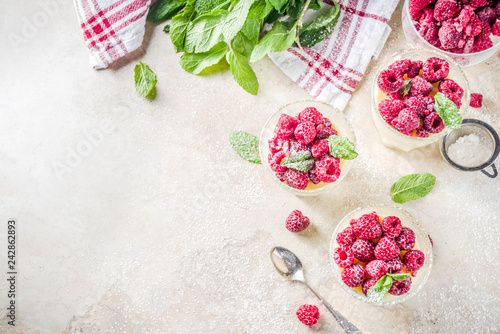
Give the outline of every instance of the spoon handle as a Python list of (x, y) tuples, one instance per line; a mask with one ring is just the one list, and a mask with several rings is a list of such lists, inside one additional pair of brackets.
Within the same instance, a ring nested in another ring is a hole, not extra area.
[(306, 281), (303, 281), (303, 282), (324, 305), (332, 314), (342, 327), (346, 333), (351, 334), (361, 334), (361, 331), (352, 324), (340, 314), (340, 313), (333, 309), (334, 308), (317, 293), (312, 289)]

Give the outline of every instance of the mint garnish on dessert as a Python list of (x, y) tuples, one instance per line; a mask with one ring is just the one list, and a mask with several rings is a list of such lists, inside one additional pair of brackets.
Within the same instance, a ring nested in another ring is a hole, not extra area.
[(406, 79), (404, 82), (404, 84), (400, 89), (399, 91), (401, 95), (408, 94), (411, 88), (411, 83), (412, 79)]
[(357, 157), (358, 153), (355, 152), (354, 145), (348, 138), (336, 135), (332, 135), (326, 139), (328, 143), (329, 147), (330, 153), (333, 157), (339, 158), (347, 160), (351, 160)]
[(157, 80), (155, 73), (151, 70), (147, 64), (141, 62), (135, 66), (134, 71), (135, 87), (137, 92), (143, 97), (147, 97), (151, 94), (155, 87)]
[(432, 190), (434, 186), (436, 181), (436, 177), (429, 173), (422, 173), (420, 174), (413, 174), (407, 175), (401, 178), (395, 183), (391, 186), (391, 196), (394, 202), (402, 204), (407, 202), (421, 198), (425, 196)]
[(383, 299), (386, 294), (392, 286), (394, 280), (402, 280), (407, 279), (411, 276), (408, 274), (386, 274), (379, 279), (367, 292), (368, 301), (372, 303), (377, 303)]
[(248, 161), (258, 164), (262, 164), (259, 154), (259, 145), (257, 137), (253, 135), (243, 131), (235, 131), (229, 136), (229, 141), (232, 147), (236, 152), (239, 156)]
[(462, 123), (462, 119), (459, 112), (458, 106), (451, 100), (442, 93), (438, 92), (434, 97), (435, 104), (434, 108), (443, 121), (445, 126), (450, 129), (456, 129), (460, 128)]
[(305, 150), (297, 152), (285, 157), (281, 160), (280, 165), (297, 170), (303, 172), (308, 172), (312, 168), (314, 164), (314, 160), (312, 156), (311, 152)]

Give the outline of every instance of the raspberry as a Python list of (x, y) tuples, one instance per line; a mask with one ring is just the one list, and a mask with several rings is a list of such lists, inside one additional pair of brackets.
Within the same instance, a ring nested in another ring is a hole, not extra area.
[(354, 256), (352, 251), (349, 247), (345, 246), (340, 246), (342, 247), (337, 247), (334, 251), (334, 260), (336, 264), (340, 267), (347, 267), (353, 264), (354, 260)]
[(407, 109), (411, 110), (412, 111), (419, 117), (424, 117), (430, 113), (433, 110), (434, 106), (434, 101), (432, 97), (428, 96), (424, 97), (425, 96), (416, 96), (408, 99), (405, 104)]
[(319, 316), (319, 312), (318, 308), (314, 305), (303, 305), (301, 306), (300, 306), (296, 313), (297, 316), (299, 320), (303, 323), (308, 326), (311, 326), (317, 323)]
[(434, 112), (432, 112), (424, 118), (424, 128), (427, 132), (432, 133), (438, 133), (442, 131), (445, 127), (445, 126), (442, 120), (438, 114)]
[(306, 145), (313, 141), (316, 136), (316, 128), (312, 122), (305, 121), (298, 124), (294, 131), (295, 137), (299, 143)]
[(431, 7), (429, 6), (424, 9), (422, 14), (419, 19), (419, 23), (422, 25), (426, 24), (433, 23), (435, 22), (434, 15), (434, 9)]
[(321, 159), (316, 165), (316, 174), (319, 179), (324, 182), (330, 183), (336, 181), (340, 175), (341, 170), (339, 163), (339, 159), (335, 159), (332, 157), (327, 157), (329, 158)]
[(485, 22), (479, 21), (481, 24), (481, 32), (476, 36), (479, 37), (488, 38), (492, 32), (491, 28), (489, 24)]
[(456, 1), (452, 0), (438, 0), (434, 8), (434, 18), (439, 21), (442, 22), (455, 17), (459, 14), (461, 9), (459, 4)]
[(500, 36), (500, 21), (499, 21), (495, 23), (494, 23), (491, 28), (492, 32), (493, 35), (496, 36)]
[(332, 125), (331, 121), (328, 118), (324, 117), (322, 123), (323, 124), (328, 127), (331, 127)]
[(365, 275), (365, 270), (362, 266), (358, 264), (354, 264), (346, 268), (342, 271), (341, 277), (343, 282), (348, 286), (353, 288), (359, 286), (363, 283)]
[(382, 229), (381, 229), (379, 216), (378, 216), (375, 211), (368, 214), (363, 215), (358, 219), (352, 219), (350, 222), (351, 227), (352, 227), (355, 234), (359, 239), (368, 240), (374, 239), (380, 237), (382, 234)]
[(440, 47), (439, 32), (439, 27), (435, 22), (431, 22), (431, 23), (424, 24), (420, 26), (421, 27), (417, 29), (421, 36), (429, 43), (434, 46), (439, 47)]
[(340, 245), (350, 247), (353, 245), (356, 240), (356, 237), (353, 231), (352, 227), (348, 226), (344, 230), (337, 234), (336, 238), (336, 242)]
[(285, 166), (280, 165), (281, 160), (288, 155), (284, 151), (280, 151), (273, 155), (269, 154), (269, 159), (268, 159), (270, 166), (271, 169), (276, 172), (285, 172), (288, 168)]
[(479, 37), (475, 39), (475, 40), (472, 52), (478, 52), (491, 48), (493, 45), (493, 43), (490, 37)]
[(393, 295), (401, 295), (405, 294), (410, 290), (411, 284), (412, 282), (410, 278), (409, 278), (405, 280), (398, 280), (400, 281), (395, 280), (392, 285), (388, 292)]
[(422, 70), (423, 65), (423, 61), (418, 60), (412, 62), (407, 73), (407, 75), (409, 78), (413, 78), (419, 75), (421, 68)]
[(308, 217), (304, 216), (301, 211), (297, 210), (295, 210), (287, 217), (286, 222), (286, 228), (290, 231), (295, 233), (300, 232), (307, 228), (308, 227), (310, 222)]
[(470, 102), (470, 106), (474, 108), (478, 108), (482, 107), (482, 103), (483, 97), (481, 94), (473, 93), (472, 92)]
[(439, 30), (438, 34), (442, 49), (448, 50), (452, 49), (457, 48), (460, 41), (462, 35), (457, 29), (455, 25), (453, 20), (450, 20), (443, 22), (442, 26)]
[(486, 6), (488, 2), (488, 0), (470, 0), (470, 4), (474, 9), (481, 7)]
[(366, 279), (363, 284), (362, 287), (363, 294), (367, 295), (368, 290), (374, 285), (377, 283), (377, 280), (376, 280), (372, 278), (368, 278), (370, 279)]
[(411, 19), (415, 21), (419, 19), (422, 14), (422, 10), (435, 1), (433, 0), (410, 0), (409, 9), (409, 14), (410, 12)]
[(276, 177), (282, 182), (285, 182), (284, 172), (279, 172), (275, 173)]
[(301, 172), (294, 169), (287, 169), (284, 175), (285, 181), (289, 186), (293, 188), (302, 190), (306, 188), (309, 180), (307, 172)]
[(319, 139), (325, 139), (331, 136), (332, 135), (337, 135), (338, 133), (337, 131), (330, 126), (322, 124), (316, 126), (316, 138)]
[(404, 255), (403, 260), (404, 265), (406, 266), (409, 271), (416, 271), (420, 269), (424, 264), (425, 260), (425, 257), (424, 253), (418, 250), (410, 250)]
[(398, 60), (396, 61), (388, 67), (388, 69), (393, 71), (397, 74), (401, 76), (404, 76), (407, 72), (408, 71), (411, 64), (411, 60), (407, 59), (402, 59), (404, 60)]
[(416, 113), (409, 109), (403, 109), (398, 115), (398, 117), (393, 120), (392, 123), (395, 129), (401, 132), (409, 132), (417, 128), (420, 124), (420, 120)]
[(403, 101), (397, 100), (393, 100), (385, 99), (380, 102), (378, 106), (378, 109), (382, 117), (387, 123), (391, 124), (392, 120), (397, 117), (400, 111), (404, 109), (405, 103), (404, 105)]
[(388, 268), (388, 272), (391, 273), (398, 273), (402, 271), (404, 267), (404, 265), (399, 256), (398, 256), (393, 259), (388, 260), (387, 262)]
[(453, 103), (457, 105), (458, 108), (460, 108), (462, 104), (461, 100), (461, 96), (457, 93), (449, 93), (445, 94), (445, 96), (450, 99)]
[[(443, 59), (436, 57), (432, 57), (427, 59), (423, 66), (423, 79), (429, 82), (436, 82), (444, 79), (448, 76), (449, 72), (449, 65), (447, 61)], [(413, 79), (412, 82), (413, 85)]]
[(428, 82), (419, 76), (417, 76), (412, 79), (411, 83), (411, 87), (409, 92), (409, 96), (411, 97), (416, 96), (425, 96), (429, 95), (433, 88), (432, 84)]
[(388, 216), (383, 219), (383, 220), (381, 224), (382, 230), (384, 234), (385, 235), (391, 238), (393, 238), (397, 237), (400, 233), (402, 228), (401, 221), (398, 217), (394, 216)]
[(317, 177), (316, 173), (316, 169), (314, 168), (312, 168), (308, 173), (309, 178), (312, 183), (314, 184), (318, 184), (322, 181)]
[(403, 77), (394, 71), (389, 69), (381, 71), (377, 79), (378, 86), (383, 92), (388, 93), (396, 92), (404, 85), (404, 81)]
[(467, 25), (465, 26), (464, 31), (466, 36), (477, 36), (481, 33), (483, 29), (483, 25), (481, 20), (477, 17), (478, 16), (474, 14), (472, 15), (471, 15), (470, 19)]
[(312, 156), (316, 158), (328, 153), (329, 153), (329, 149), (328, 142), (325, 140), (316, 140), (313, 144), (311, 148), (311, 150)]
[(485, 7), (477, 12), (477, 15), (480, 20), (485, 22), (489, 23), (496, 20), (496, 13), (494, 8), (490, 7)]
[(310, 122), (314, 124), (314, 125), (318, 125), (322, 123), (323, 117), (323, 116), (316, 108), (312, 107), (308, 107), (299, 113), (298, 118), (300, 122)]
[(373, 260), (366, 264), (365, 269), (368, 274), (373, 278), (376, 280), (380, 279), (382, 276), (388, 273), (388, 266), (386, 262), (379, 260)]
[(395, 238), (395, 241), (398, 247), (402, 250), (411, 250), (415, 245), (415, 234), (411, 229), (407, 227), (403, 227), (399, 236)]
[(276, 136), (273, 137), (273, 138), (268, 141), (268, 144), (270, 152), (273, 154), (282, 150), (283, 146), (283, 144), (287, 141), (285, 141), (281, 139)]
[(383, 236), (378, 242), (374, 250), (374, 254), (377, 259), (379, 260), (383, 260), (384, 261), (392, 259), (399, 255), (400, 251), (395, 241), (391, 238), (387, 236)]
[(298, 124), (298, 120), (295, 118), (285, 114), (282, 114), (279, 119), (274, 131), (277, 135), (277, 137), (284, 140), (293, 139), (294, 137), (294, 133), (295, 129)]
[(422, 138), (426, 138), (430, 136), (423, 126), (419, 126), (416, 130), (416, 137)]
[(296, 140), (292, 140), (290, 141), (289, 142), (289, 152), (290, 154), (299, 152), (301, 151), (310, 150), (310, 147), (307, 145), (303, 144)]
[(371, 241), (359, 239), (354, 242), (354, 243), (351, 248), (356, 259), (357, 259), (363, 262), (369, 262), (375, 259), (374, 251), (375, 247), (375, 244)]
[(452, 94), (456, 94), (459, 99), (461, 100), (462, 96), (463, 98), (464, 91), (456, 82), (450, 79), (442, 80), (439, 84), (439, 92), (440, 92), (446, 95)]
[(387, 96), (388, 96), (390, 100), (401, 100), (402, 102), (403, 98), (403, 95), (398, 91), (393, 93), (388, 93)]
[(466, 27), (469, 22), (473, 14), (474, 15), (475, 15), (474, 10), (470, 5), (466, 5), (461, 11), (458, 16), (458, 22), (462, 30)]

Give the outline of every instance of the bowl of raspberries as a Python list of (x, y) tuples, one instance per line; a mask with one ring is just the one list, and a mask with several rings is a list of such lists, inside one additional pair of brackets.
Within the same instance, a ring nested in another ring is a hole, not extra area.
[(341, 112), (330, 105), (322, 102), (310, 100), (304, 100), (291, 103), (283, 107), (270, 117), (264, 126), (260, 136), (259, 145), (261, 158), (274, 181), (289, 192), (303, 196), (318, 195), (323, 191), (339, 184), (349, 171), (352, 161), (357, 155), (355, 148), (356, 142), (354, 133), (350, 124)]
[(449, 57), (437, 51), (426, 49), (412, 49), (399, 51), (387, 60), (378, 70), (372, 86), (372, 114), (374, 123), (384, 145), (406, 152), (429, 145), (441, 138), (452, 129), (460, 127), (461, 123), (461, 115), (465, 113), (470, 103), (470, 93), (468, 81), (463, 71), (458, 64)]
[(345, 216), (335, 229), (331, 242), (330, 257), (334, 273), (340, 285), (352, 296), (359, 300), (369, 303), (386, 306), (396, 304), (404, 301), (418, 293), (429, 277), (433, 261), (432, 243), (430, 238), (416, 219), (406, 211), (390, 205), (377, 205), (357, 209)]
[(464, 67), (478, 64), (496, 53), (500, 48), (500, 1), (494, 0), (406, 0), (402, 13), (403, 30), (408, 41), (413, 47), (431, 48), (436, 50), (440, 50), (452, 58), (459, 64)]

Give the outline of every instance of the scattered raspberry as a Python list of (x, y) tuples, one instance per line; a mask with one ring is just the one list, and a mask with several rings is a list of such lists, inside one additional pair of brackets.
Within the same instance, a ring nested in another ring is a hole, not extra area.
[(310, 122), (314, 124), (314, 125), (318, 125), (322, 123), (323, 117), (323, 116), (316, 108), (312, 107), (308, 107), (299, 113), (298, 118), (300, 122)]
[(442, 80), (439, 84), (439, 91), (448, 96), (450, 94), (456, 94), (459, 99), (463, 98), (464, 90), (456, 82), (450, 79)]
[(425, 260), (425, 256), (424, 253), (419, 250), (410, 250), (404, 255), (403, 260), (404, 265), (406, 266), (409, 271), (416, 271), (420, 269), (424, 264)]
[(412, 62), (407, 73), (407, 75), (409, 78), (413, 78), (419, 75), (421, 68), (422, 70), (423, 65), (423, 61), (417, 60)]
[(470, 4), (474, 9), (485, 6), (488, 4), (488, 0), (470, 0)]
[(416, 96), (425, 96), (429, 95), (433, 88), (432, 84), (428, 82), (421, 77), (417, 76), (412, 79), (411, 84), (411, 88), (409, 92), (409, 96), (411, 97)]
[(377, 259), (380, 260), (384, 261), (392, 259), (399, 255), (400, 251), (395, 241), (391, 238), (387, 236), (385, 236), (380, 239), (375, 247), (374, 254)]
[(285, 172), (288, 168), (285, 166), (281, 166), (280, 164), (282, 159), (288, 155), (284, 152), (284, 151), (280, 151), (273, 155), (269, 154), (269, 161), (270, 167), (273, 171), (278, 172)]
[(402, 228), (401, 221), (398, 217), (394, 216), (386, 216), (383, 220), (381, 224), (382, 230), (384, 234), (385, 235), (391, 238), (396, 238), (400, 233)]
[(324, 155), (325, 154), (329, 153), (329, 149), (328, 142), (325, 140), (316, 140), (313, 144), (311, 148), (311, 150), (312, 156), (316, 158)]
[(376, 280), (380, 279), (382, 276), (388, 273), (388, 266), (386, 262), (379, 260), (373, 260), (366, 264), (365, 269), (368, 274), (373, 278)]
[(313, 141), (316, 136), (316, 128), (312, 122), (305, 121), (298, 124), (294, 132), (296, 140), (302, 144), (306, 145)]
[(436, 82), (444, 79), (448, 76), (449, 72), (449, 65), (447, 61), (443, 59), (435, 57), (430, 57), (432, 58), (427, 59), (423, 66), (423, 79), (429, 82)]
[(406, 102), (405, 104), (406, 108), (412, 111), (419, 117), (424, 117), (429, 114), (433, 110), (434, 106), (434, 101), (432, 97), (428, 96), (424, 97), (425, 96), (413, 96), (415, 97), (410, 97)]
[(274, 131), (277, 135), (277, 137), (283, 140), (293, 139), (294, 137), (294, 131), (298, 124), (298, 120), (295, 118), (285, 114), (282, 114), (279, 119), (275, 129)]
[(448, 50), (452, 49), (457, 48), (462, 36), (461, 32), (458, 31), (455, 25), (453, 20), (443, 22), (442, 26), (439, 30), (438, 34), (442, 49)]
[(350, 247), (353, 245), (356, 240), (356, 237), (353, 231), (352, 227), (348, 226), (344, 230), (337, 234), (336, 238), (336, 242), (340, 245)]
[(308, 217), (304, 216), (301, 211), (297, 210), (295, 210), (287, 217), (286, 222), (286, 228), (290, 231), (295, 233), (300, 232), (307, 228), (308, 227), (310, 222)]
[(340, 267), (347, 267), (353, 264), (354, 260), (354, 256), (352, 251), (349, 247), (345, 246), (343, 246), (335, 248), (334, 253), (334, 260), (336, 264)]
[(369, 262), (375, 259), (374, 251), (375, 247), (375, 244), (371, 241), (359, 239), (354, 242), (354, 243), (351, 248), (356, 259), (357, 259), (363, 262)]
[(416, 137), (421, 138), (425, 138), (429, 137), (429, 133), (427, 132), (423, 126), (419, 126), (416, 130)]
[(499, 21), (495, 23), (494, 23), (491, 28), (492, 30), (492, 34), (495, 36), (500, 36), (500, 21)]
[(301, 306), (300, 306), (296, 313), (297, 316), (299, 320), (303, 323), (308, 326), (311, 326), (317, 323), (319, 316), (319, 312), (318, 308), (314, 305), (303, 305)]
[(409, 109), (403, 109), (398, 115), (398, 117), (393, 120), (392, 123), (395, 129), (401, 132), (409, 132), (417, 128), (420, 124), (420, 120), (416, 113)]
[(322, 159), (317, 163), (315, 168), (316, 170), (316, 174), (319, 179), (324, 182), (330, 183), (336, 181), (340, 175), (341, 171), (339, 163), (339, 159), (336, 159), (332, 157)]
[(404, 76), (407, 72), (409, 69), (411, 64), (411, 60), (407, 59), (402, 59), (404, 60), (398, 60), (396, 61), (388, 67), (388, 69), (394, 71), (397, 75)]
[(482, 107), (482, 103), (483, 97), (481, 94), (473, 93), (472, 92), (470, 102), (470, 106), (474, 108), (480, 108)]
[(348, 286), (353, 288), (359, 286), (363, 283), (365, 275), (365, 270), (362, 266), (358, 264), (354, 264), (346, 268), (342, 271), (341, 277), (343, 282)]
[(428, 42), (432, 45), (438, 47), (440, 47), (439, 33), (439, 27), (435, 22), (431, 22), (420, 26), (421, 27), (417, 29), (421, 36)]
[(485, 7), (477, 12), (477, 15), (480, 20), (485, 22), (489, 23), (496, 20), (496, 13), (494, 8), (490, 7)]
[(429, 5), (435, 1), (433, 0), (411, 0), (410, 3), (409, 8), (409, 12), (412, 20), (417, 21), (420, 17), (422, 15), (422, 11)]
[(363, 294), (367, 295), (368, 290), (374, 285), (376, 284), (377, 280), (372, 278), (368, 278), (370, 279), (366, 279), (362, 286), (362, 288)]
[(392, 285), (388, 292), (393, 295), (401, 295), (406, 294), (410, 290), (411, 284), (412, 282), (410, 278), (409, 278), (405, 280), (398, 280), (400, 281), (395, 280)]
[(404, 109), (405, 105), (403, 101), (397, 100), (393, 100), (385, 99), (380, 102), (378, 106), (378, 109), (382, 117), (387, 123), (391, 124), (392, 120), (397, 117), (400, 111)]
[(432, 133), (440, 133), (445, 127), (444, 123), (438, 114), (434, 112), (432, 112), (424, 118), (424, 128), (427, 132)]
[(442, 22), (455, 17), (459, 14), (461, 9), (459, 4), (456, 1), (452, 0), (438, 0), (434, 8), (434, 18), (439, 21)]
[(404, 265), (399, 256), (398, 256), (393, 259), (387, 261), (388, 268), (388, 272), (391, 273), (398, 273), (402, 271), (404, 267)]
[(381, 71), (377, 79), (378, 86), (383, 92), (388, 93), (396, 92), (404, 85), (404, 81), (403, 77), (394, 71), (389, 69)]
[(307, 172), (301, 172), (294, 169), (287, 169), (284, 175), (285, 181), (289, 186), (293, 188), (302, 190), (306, 188), (309, 180)]
[(358, 219), (352, 219), (350, 222), (351, 227), (352, 227), (355, 234), (359, 239), (368, 240), (374, 239), (380, 237), (382, 234), (382, 229), (381, 229), (379, 216), (378, 216), (375, 211), (368, 214), (363, 215)]
[(398, 247), (402, 250), (411, 250), (415, 245), (415, 234), (411, 229), (407, 227), (403, 227), (399, 236), (395, 238), (395, 241)]

